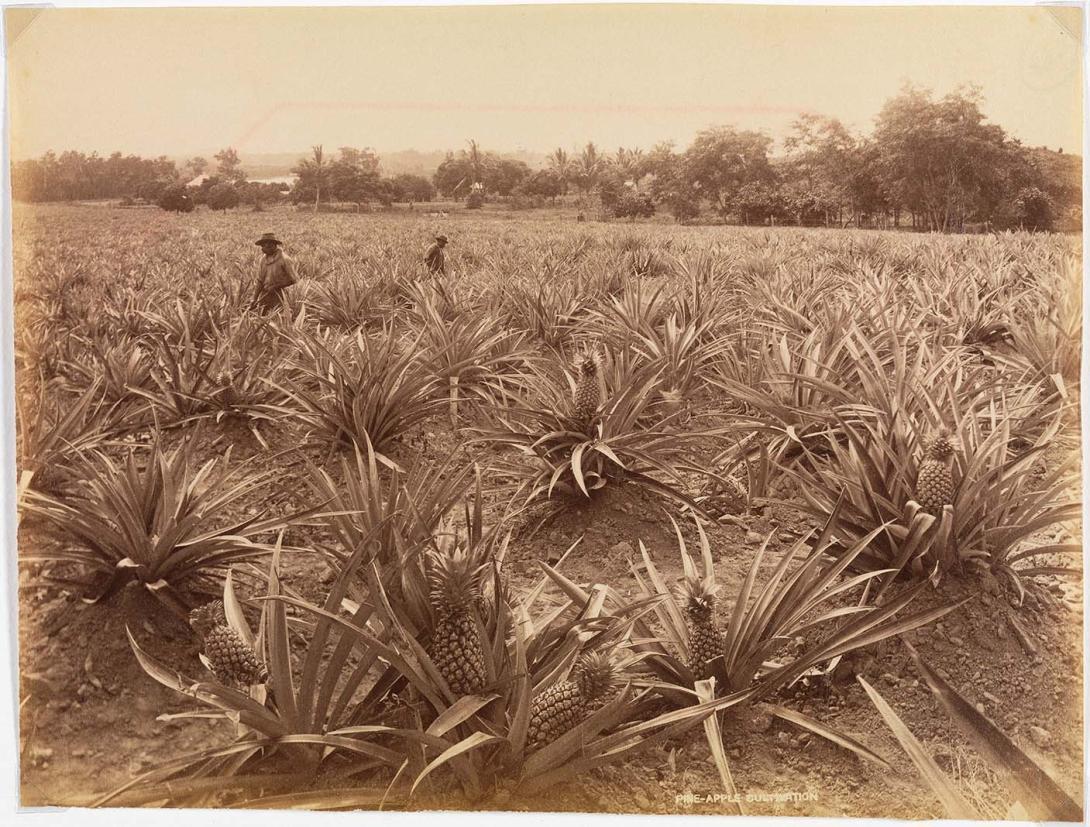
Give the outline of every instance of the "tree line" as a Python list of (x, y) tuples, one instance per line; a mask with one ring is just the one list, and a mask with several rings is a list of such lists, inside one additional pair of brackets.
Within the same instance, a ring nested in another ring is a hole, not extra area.
[(428, 179), (420, 175), (402, 174), (392, 177), (383, 177), (380, 171), (380, 158), (373, 150), (341, 147), (336, 157), (330, 158), (320, 144), (312, 147), (311, 155), (300, 159), (292, 171), (296, 180), (289, 193), (290, 200), (295, 204), (312, 203), (317, 210), (322, 203), (335, 201), (352, 204), (359, 208), (366, 204), (379, 203), (387, 206), (395, 202), (431, 201), (436, 191)]
[(317, 146), (293, 168), (294, 185), (248, 182), (234, 148), (216, 153), (214, 172), (205, 158), (192, 158), (179, 167), (166, 157), (147, 159), (115, 153), (107, 157), (70, 151), (12, 164), (13, 197), (26, 202), (112, 198), (139, 199), (182, 211), (203, 203), (214, 209), (288, 201), (317, 208), (335, 202), (357, 206), (431, 200), (437, 194), (480, 208), (489, 197), (503, 199), (515, 206), (536, 206), (566, 198), (614, 217), (650, 216), (661, 210), (684, 222), (706, 217), (736, 223), (877, 227), (904, 226), (937, 231), (963, 230), (968, 227), (1046, 229), (1081, 224), (1081, 158), (1058, 151), (1024, 146), (983, 115), (979, 90), (968, 86), (937, 99), (929, 90), (908, 86), (884, 104), (869, 135), (855, 134), (836, 118), (807, 114), (795, 120), (779, 154), (772, 154), (773, 140), (762, 132), (718, 125), (701, 131), (684, 151), (665, 141), (648, 150), (620, 148), (614, 153), (603, 152), (591, 141), (577, 154), (556, 148), (544, 170), (484, 150), (472, 139), (462, 151), (448, 153), (430, 180), (419, 175), (382, 176), (375, 151), (342, 146), (334, 156)]
[(119, 199), (123, 204), (141, 202), (158, 204), (165, 209), (186, 212), (201, 204), (218, 211), (245, 205), (259, 206), (278, 203), (326, 203), (336, 201), (354, 204), (430, 201), (436, 192), (428, 177), (405, 174), (383, 178), (379, 171), (379, 157), (371, 150), (342, 147), (332, 159), (317, 145), (310, 157), (302, 159), (293, 170), (295, 184), (249, 181), (236, 149), (229, 147), (213, 155), (214, 165), (202, 157), (193, 157), (180, 165), (164, 156), (153, 159), (115, 153), (107, 157), (74, 151), (44, 153), (40, 158), (15, 162), (12, 166), (12, 192), (16, 201), (37, 202)]
[(907, 87), (884, 104), (870, 136), (854, 134), (838, 119), (808, 113), (795, 120), (778, 156), (771, 153), (773, 140), (763, 132), (716, 126), (701, 131), (683, 152), (664, 142), (647, 151), (623, 148), (604, 154), (591, 142), (575, 155), (558, 148), (549, 156), (547, 169), (533, 172), (520, 162), (503, 160), (480, 150), (473, 141), (467, 150), (449, 155), (434, 175), (437, 189), (443, 196), (470, 199), (474, 192), (553, 200), (574, 190), (614, 217), (648, 216), (662, 209), (684, 222), (709, 214), (720, 220), (748, 224), (782, 224), (871, 227), (910, 226), (917, 229), (939, 231), (963, 230), (972, 225), (983, 228), (1050, 229), (1058, 222), (1071, 227), (1081, 226), (1081, 157), (1025, 146), (983, 116), (979, 91), (969, 86), (937, 99), (929, 90)]

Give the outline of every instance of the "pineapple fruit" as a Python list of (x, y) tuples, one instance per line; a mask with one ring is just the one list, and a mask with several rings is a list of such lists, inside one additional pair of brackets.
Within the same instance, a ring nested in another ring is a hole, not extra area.
[(190, 624), (202, 640), (204, 654), (215, 677), (225, 685), (242, 688), (264, 683), (268, 678), (268, 671), (251, 646), (234, 630), (227, 625), (222, 601), (216, 600), (190, 611)]
[(658, 390), (658, 402), (664, 416), (674, 416), (680, 414), (685, 410), (686, 402), (684, 395), (680, 390), (673, 388)]
[(526, 744), (532, 749), (551, 743), (568, 731), (582, 723), (612, 692), (616, 683), (616, 670), (609, 655), (594, 652), (583, 656), (573, 669), (569, 679), (557, 682), (533, 699)]
[(596, 353), (591, 352), (584, 355), (576, 362), (577, 381), (574, 394), (573, 415), (575, 420), (585, 427), (589, 427), (593, 421), (601, 401), (601, 395), (598, 377), (598, 358)]
[(714, 617), (714, 611), (718, 587), (710, 574), (702, 579), (694, 575), (686, 578), (681, 587), (681, 595), (689, 639), (689, 666), (696, 680), (704, 680), (712, 675), (712, 661), (723, 655), (724, 639)]
[(483, 645), (480, 630), (473, 611), (486, 609), (488, 604), (483, 594), (483, 580), (488, 564), (479, 564), (463, 549), (429, 553), (429, 596), (436, 618), (429, 654), (453, 693), (458, 696), (478, 693), (483, 690), (486, 682)]
[(926, 512), (938, 516), (945, 506), (953, 503), (954, 493), (954, 484), (952, 471), (953, 457), (953, 446), (949, 439), (947, 432), (943, 430), (927, 445), (924, 458), (919, 467), (916, 489), (916, 500)]

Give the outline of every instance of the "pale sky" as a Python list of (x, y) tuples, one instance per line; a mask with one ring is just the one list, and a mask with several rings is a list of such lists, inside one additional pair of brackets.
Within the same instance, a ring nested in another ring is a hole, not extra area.
[(649, 146), (666, 138), (684, 148), (699, 129), (716, 123), (756, 129), (781, 138), (796, 115), (808, 111), (838, 116), (853, 128), (869, 132), (882, 103), (908, 81), (945, 93), (963, 82), (981, 85), (989, 118), (1026, 143), (1081, 152), (1081, 52), (1077, 37), (1045, 10), (1026, 8), (807, 8), (726, 6), (524, 7), (361, 9), (206, 9), (44, 10), (11, 41), (18, 20), (7, 18), (13, 158), (37, 155), (48, 149), (183, 155), (234, 145), (241, 153), (306, 151), (311, 144), (370, 146), (380, 151), (458, 149), (471, 137), (493, 150), (575, 148), (592, 139), (604, 150)]

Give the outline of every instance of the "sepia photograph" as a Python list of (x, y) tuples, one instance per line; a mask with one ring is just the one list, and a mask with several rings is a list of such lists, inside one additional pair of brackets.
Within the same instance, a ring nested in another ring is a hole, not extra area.
[(389, 813), (586, 814), (1083, 823), (1085, 800), (1082, 379), (1085, 5), (414, 4), (397, 6), (4, 7), (3, 328), (5, 583), (10, 671), (10, 810), (64, 815), (70, 823), (220, 822), (227, 811), (272, 810), (279, 824), (330, 812)]

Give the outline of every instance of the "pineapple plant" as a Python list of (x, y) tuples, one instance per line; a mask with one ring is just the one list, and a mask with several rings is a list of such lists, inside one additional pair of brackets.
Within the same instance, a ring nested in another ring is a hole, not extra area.
[(569, 679), (557, 682), (533, 699), (526, 744), (532, 749), (551, 743), (586, 719), (589, 714), (606, 700), (616, 686), (616, 669), (609, 654), (593, 652), (583, 656), (574, 667)]
[(478, 693), (483, 690), (486, 682), (482, 636), (475, 612), (488, 607), (483, 591), (483, 579), (489, 565), (479, 563), (464, 549), (457, 548), (452, 551), (432, 551), (428, 557), (430, 564), (428, 574), (429, 599), (436, 617), (429, 654), (453, 693), (458, 696)]
[(936, 516), (940, 514), (945, 506), (953, 503), (954, 493), (954, 483), (952, 471), (953, 455), (953, 446), (945, 428), (926, 446), (924, 458), (919, 467), (916, 489), (916, 499), (925, 511)]
[(589, 428), (593, 421), (601, 401), (601, 393), (599, 383), (598, 357), (596, 352), (591, 351), (585, 354), (577, 360), (576, 365), (577, 380), (574, 392), (573, 417), (581, 426)]
[(269, 678), (267, 669), (251, 646), (233, 629), (227, 625), (223, 601), (214, 600), (191, 611), (189, 617), (191, 626), (201, 639), (207, 664), (217, 679), (226, 685), (238, 688), (243, 688), (263, 683)]
[(718, 587), (711, 572), (702, 578), (693, 571), (688, 573), (679, 590), (684, 613), (689, 643), (689, 667), (696, 680), (704, 680), (712, 676), (712, 662), (724, 654), (724, 637), (714, 618), (714, 611)]

